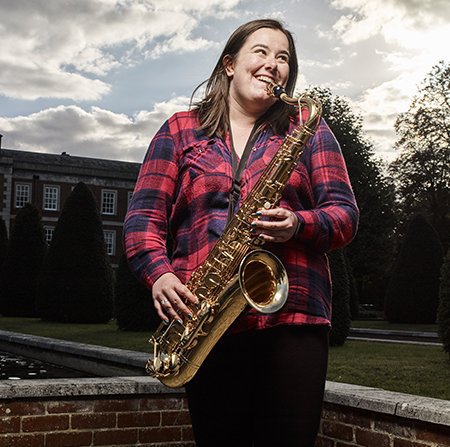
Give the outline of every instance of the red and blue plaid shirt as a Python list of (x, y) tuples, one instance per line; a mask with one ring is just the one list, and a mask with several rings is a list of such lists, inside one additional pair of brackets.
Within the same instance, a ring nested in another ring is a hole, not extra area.
[[(124, 245), (131, 269), (148, 288), (164, 273), (174, 272), (184, 284), (206, 258), (226, 225), (232, 176), (232, 159), (229, 145), (219, 138), (210, 138), (198, 130), (199, 122), (194, 112), (175, 113), (161, 128), (152, 141), (144, 160), (126, 218), (124, 229)], [(233, 325), (232, 332), (252, 328), (265, 328), (280, 324), (331, 324), (331, 282), (326, 252), (350, 243), (356, 232), (359, 214), (339, 145), (327, 125), (322, 121), (315, 135), (307, 144), (303, 155), (284, 190), (280, 206), (294, 211), (304, 227), (301, 236), (281, 244), (267, 243), (263, 246), (279, 257), (287, 270), (290, 287), (288, 300), (281, 310), (273, 314), (262, 314), (253, 309), (244, 312)], [(247, 196), (271, 158), (284, 140), (284, 136), (275, 135), (267, 125), (259, 134), (241, 178), (241, 201)], [(174, 237), (173, 259), (168, 258), (166, 243), (168, 229)], [(289, 134), (295, 125), (291, 124)]]

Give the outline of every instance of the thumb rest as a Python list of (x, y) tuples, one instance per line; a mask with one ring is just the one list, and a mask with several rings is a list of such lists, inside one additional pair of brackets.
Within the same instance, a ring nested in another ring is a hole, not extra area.
[(290, 98), (282, 87), (272, 82), (268, 82), (267, 93), (289, 104), (308, 108), (308, 119), (305, 124), (287, 136), (259, 178), (256, 184), (229, 223), (204, 262), (191, 276), (186, 286), (198, 299), (200, 307), (189, 306), (193, 316), (192, 320), (183, 315), (182, 325), (172, 320), (167, 327), (163, 322), (149, 341), (154, 347), (154, 357), (147, 362), (146, 371), (150, 376), (158, 378), (165, 385), (171, 387), (179, 387), (191, 380), (213, 347), (235, 320), (249, 305), (261, 313), (272, 313), (281, 309), (288, 296), (289, 284), (286, 271), (280, 260), (272, 252), (256, 248), (263, 244), (264, 240), (252, 237), (249, 231), (251, 222), (261, 217), (256, 213), (260, 209), (271, 209), (278, 206), (285, 186), (299, 161), (309, 138), (314, 135), (321, 118), (321, 103), (306, 94), (298, 98)]

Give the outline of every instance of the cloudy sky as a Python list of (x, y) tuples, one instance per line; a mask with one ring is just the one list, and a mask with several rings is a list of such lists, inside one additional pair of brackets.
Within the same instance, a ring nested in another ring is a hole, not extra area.
[(450, 61), (450, 2), (445, 0), (129, 0), (0, 0), (0, 130), (3, 148), (59, 154), (64, 151), (72, 155), (140, 162), (153, 135), (172, 113), (187, 108), (192, 91), (209, 76), (225, 42), (233, 30), (246, 21), (263, 17), (280, 18), (296, 36), (300, 70), (298, 92), (309, 86), (329, 87), (337, 95), (346, 97), (356, 112), (363, 116), (367, 134), (375, 146), (377, 155), (387, 160), (395, 158), (397, 153), (392, 147), (396, 138), (393, 125), (398, 114), (407, 110), (420, 82), (439, 60)]

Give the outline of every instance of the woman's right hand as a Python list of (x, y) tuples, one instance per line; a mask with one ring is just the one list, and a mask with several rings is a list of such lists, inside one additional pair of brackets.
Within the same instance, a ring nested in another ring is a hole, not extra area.
[(165, 273), (156, 280), (152, 288), (152, 294), (155, 308), (158, 314), (167, 325), (171, 319), (178, 321), (181, 325), (183, 320), (180, 316), (183, 313), (192, 319), (192, 310), (184, 303), (192, 304), (198, 306), (198, 299), (189, 290), (185, 285), (183, 285), (176, 275), (172, 273)]

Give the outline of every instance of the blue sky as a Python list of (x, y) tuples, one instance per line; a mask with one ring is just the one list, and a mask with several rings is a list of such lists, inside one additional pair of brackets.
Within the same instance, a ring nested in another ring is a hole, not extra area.
[(153, 135), (171, 114), (188, 107), (190, 96), (195, 87), (208, 78), (225, 42), (233, 30), (246, 21), (263, 17), (273, 17), (282, 20), (296, 37), (300, 71), (298, 92), (309, 86), (330, 87), (334, 94), (346, 97), (356, 112), (363, 116), (367, 135), (374, 144), (377, 155), (389, 161), (398, 154), (393, 148), (396, 137), (393, 127), (397, 115), (407, 110), (420, 82), (439, 60), (450, 61), (450, 2), (446, 0), (296, 0), (285, 1), (241, 0), (0, 0), (0, 73), (0, 130), (3, 148), (53, 153), (67, 152), (72, 155), (140, 162)]

